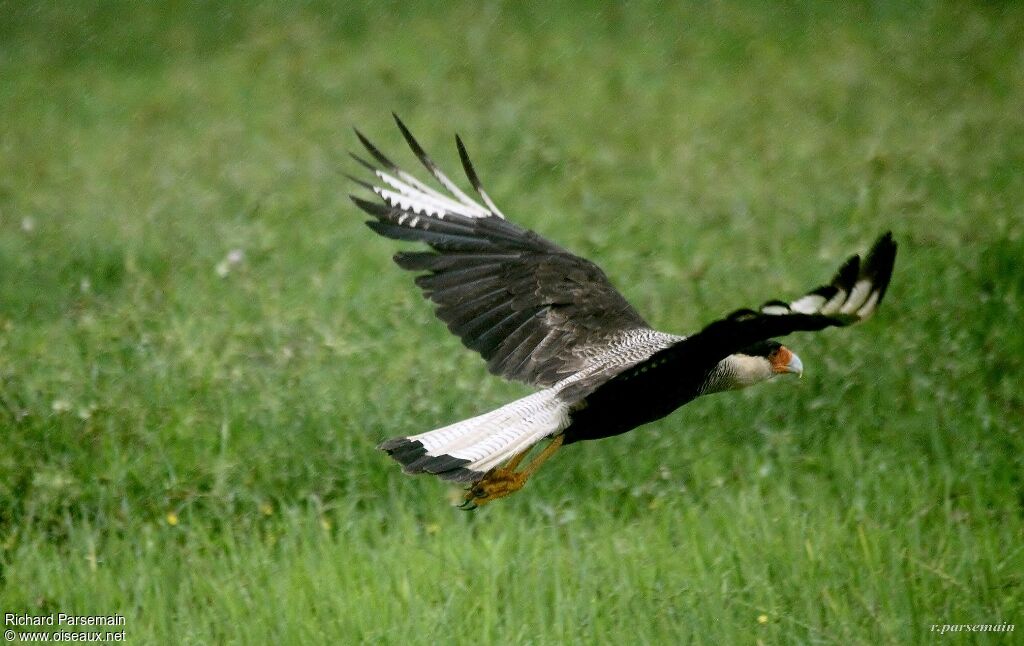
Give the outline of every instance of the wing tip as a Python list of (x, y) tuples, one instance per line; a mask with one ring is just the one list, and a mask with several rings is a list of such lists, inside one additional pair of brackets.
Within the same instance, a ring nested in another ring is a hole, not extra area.
[(859, 254), (854, 254), (848, 258), (835, 274), (830, 284), (848, 293), (856, 281), (860, 273), (861, 265), (861, 259)]
[(463, 168), (471, 184), (478, 193), (481, 188), (481, 184), (477, 174), (471, 161), (467, 150), (460, 136), (456, 133), (455, 137), (456, 145)]
[(359, 208), (365, 212), (375, 217), (382, 218), (390, 214), (391, 209), (383, 204), (366, 200), (350, 193), (348, 198)]
[(375, 187), (371, 184), (348, 173), (342, 173), (345, 177), (354, 183), (372, 192), (375, 192)]
[(864, 273), (871, 278), (878, 294), (877, 299), (872, 309), (876, 309), (881, 304), (890, 283), (894, 270), (896, 257), (898, 249), (898, 245), (893, 236), (891, 231), (886, 231), (876, 241), (869, 252), (865, 262)]
[(349, 155), (352, 159), (371, 172), (375, 174), (379, 171), (375, 166), (365, 159), (353, 152), (349, 151)]
[(403, 137), (414, 153), (428, 168), (435, 166), (425, 151), (413, 135), (409, 129), (395, 112), (392, 112), (392, 116), (396, 123)]
[[(398, 167), (386, 156), (365, 136), (356, 128), (353, 126), (353, 130), (360, 142), (364, 147), (380, 164), (389, 169), (395, 169)], [(358, 158), (355, 158), (366, 166), (370, 166), (367, 164)], [(371, 165), (370, 170), (377, 171)]]

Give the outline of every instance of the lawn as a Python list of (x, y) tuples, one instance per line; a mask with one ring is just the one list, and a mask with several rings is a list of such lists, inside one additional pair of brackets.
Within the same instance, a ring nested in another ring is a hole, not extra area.
[[(672, 4), (354, 3), (170, 3), (6, 3), (0, 9), (0, 613), (122, 615), (129, 643), (816, 644), (1011, 643), (1024, 626), (1024, 9), (998, 3)], [(399, 112), (437, 161), (456, 175), (455, 131), (461, 134), (491, 195), (509, 217), (599, 264), (652, 325), (683, 334), (739, 307), (797, 295), (827, 279), (841, 260), (890, 228), (901, 246), (893, 282), (880, 313), (863, 326), (787, 338), (806, 366), (806, 377), (697, 401), (668, 418), (623, 436), (566, 447), (517, 495), (470, 514), (451, 507), (451, 488), (433, 479), (408, 477), (374, 447), (382, 438), (427, 430), (491, 409), (530, 391), (498, 380), (438, 322), (407, 276), (388, 260), (402, 245), (375, 237), (348, 199), (354, 124), (410, 166), (389, 112)], [(1015, 634), (933, 632), (943, 624), (1015, 624)]]

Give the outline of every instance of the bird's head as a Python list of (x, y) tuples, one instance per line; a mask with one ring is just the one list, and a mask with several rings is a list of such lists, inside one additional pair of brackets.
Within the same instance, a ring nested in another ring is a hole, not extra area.
[(777, 342), (769, 340), (757, 343), (731, 355), (719, 363), (712, 378), (707, 392), (712, 392), (745, 388), (784, 374), (795, 374), (802, 377), (803, 366), (799, 357), (788, 348)]

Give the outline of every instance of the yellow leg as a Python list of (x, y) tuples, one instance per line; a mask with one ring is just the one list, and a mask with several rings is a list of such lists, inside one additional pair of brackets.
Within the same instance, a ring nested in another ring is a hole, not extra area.
[(551, 441), (535, 459), (531, 461), (529, 465), (524, 469), (520, 473), (524, 476), (524, 480), (537, 471), (543, 463), (553, 455), (561, 446), (565, 439), (564, 435), (558, 435)]
[(564, 441), (564, 435), (557, 435), (522, 471), (514, 471), (529, 451), (529, 449), (513, 457), (506, 465), (492, 470), (468, 490), (461, 508), (471, 510), (497, 499), (510, 495), (523, 487), (530, 476), (537, 471), (544, 462), (548, 459), (560, 448)]
[(523, 451), (516, 455), (504, 465), (501, 468), (506, 471), (514, 471), (530, 451), (530, 449), (526, 449), (528, 450)]

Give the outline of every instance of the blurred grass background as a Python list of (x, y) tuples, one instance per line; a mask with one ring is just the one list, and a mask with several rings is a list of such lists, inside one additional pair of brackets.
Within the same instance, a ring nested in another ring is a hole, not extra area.
[[(128, 640), (137, 643), (920, 643), (933, 641), (930, 624), (1024, 622), (1024, 334), (1021, 329), (1024, 294), (1024, 11), (1009, 3), (631, 3), (627, 4), (403, 3), (37, 3), (5, 1), (0, 13), (0, 612), (125, 614)], [(600, 264), (651, 323), (682, 334), (738, 307), (802, 292), (890, 227), (901, 245), (894, 282), (880, 315), (862, 327), (788, 339), (807, 365), (807, 378), (702, 400), (641, 431), (564, 450), (518, 495), (472, 515), (451, 509), (442, 482), (405, 476), (373, 447), (383, 437), (425, 430), (493, 408), (528, 391), (497, 380), (447, 332), (389, 257), (399, 246), (372, 236), (346, 198), (356, 124), (392, 155), (411, 163), (387, 113), (400, 113), (435, 158), (456, 175), (453, 132), (462, 133), (491, 194), (510, 217)]]

